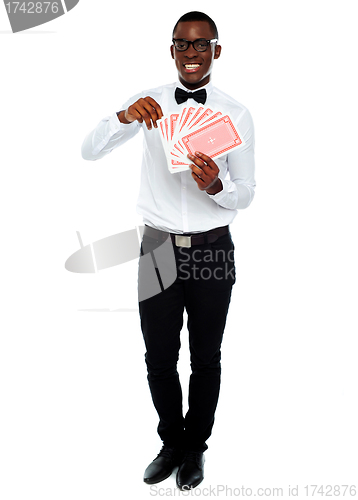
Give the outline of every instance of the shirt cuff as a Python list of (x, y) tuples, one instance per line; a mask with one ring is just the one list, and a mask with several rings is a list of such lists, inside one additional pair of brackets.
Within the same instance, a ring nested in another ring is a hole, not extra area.
[(110, 116), (109, 124), (109, 128), (111, 135), (113, 135), (119, 131), (121, 127), (122, 124), (118, 118), (117, 113), (117, 111)]
[(223, 189), (219, 192), (215, 194), (212, 195), (206, 192), (207, 195), (216, 202), (218, 203), (224, 199), (228, 193), (237, 191), (236, 190), (236, 186), (235, 186), (234, 182), (233, 182), (229, 180), (224, 180), (220, 179), (222, 183)]
[(109, 131), (111, 136), (115, 135), (117, 133), (122, 130), (127, 130), (130, 128), (136, 128), (139, 124), (140, 123), (135, 120), (132, 122), (127, 124), (123, 124), (119, 119), (117, 115), (117, 111), (110, 116), (109, 123)]

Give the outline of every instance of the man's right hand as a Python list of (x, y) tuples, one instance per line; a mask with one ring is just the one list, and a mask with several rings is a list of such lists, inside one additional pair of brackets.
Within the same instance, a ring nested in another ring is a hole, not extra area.
[(152, 123), (156, 129), (157, 127), (157, 120), (163, 117), (163, 114), (160, 105), (151, 97), (148, 96), (144, 98), (141, 98), (125, 110), (120, 111), (117, 115), (119, 120), (123, 123), (127, 124), (131, 123), (136, 120), (140, 123), (144, 121), (146, 125), (148, 130), (152, 130)]

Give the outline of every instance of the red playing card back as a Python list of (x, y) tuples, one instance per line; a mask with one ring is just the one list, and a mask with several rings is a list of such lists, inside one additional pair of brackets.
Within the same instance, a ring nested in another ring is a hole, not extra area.
[(225, 115), (217, 120), (211, 122), (194, 132), (188, 134), (182, 138), (182, 142), (187, 150), (191, 154), (195, 154), (195, 151), (199, 151), (213, 158), (226, 153), (243, 143), (229, 116)]
[(177, 123), (177, 119), (178, 121), (179, 114), (172, 114), (169, 116), (170, 120), (170, 140), (174, 139), (173, 138), (174, 133)]

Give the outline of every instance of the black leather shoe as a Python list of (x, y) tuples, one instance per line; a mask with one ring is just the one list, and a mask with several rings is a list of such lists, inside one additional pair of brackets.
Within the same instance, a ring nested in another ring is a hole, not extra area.
[(200, 484), (204, 478), (204, 464), (205, 460), (204, 456), (202, 452), (196, 452), (190, 451), (185, 453), (184, 458), (181, 464), (177, 473), (176, 480), (178, 488), (182, 490), (189, 490), (192, 488), (194, 488)]
[(163, 446), (160, 452), (150, 465), (146, 468), (143, 479), (145, 483), (150, 484), (154, 484), (162, 481), (170, 476), (175, 467), (179, 465), (183, 457), (182, 453), (178, 450), (164, 445)]

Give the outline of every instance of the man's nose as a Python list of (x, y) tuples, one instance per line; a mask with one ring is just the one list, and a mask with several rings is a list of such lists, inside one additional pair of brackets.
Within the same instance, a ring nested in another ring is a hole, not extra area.
[(197, 51), (194, 49), (193, 44), (190, 44), (188, 48), (185, 53), (186, 57), (191, 58), (193, 58), (197, 56)]

